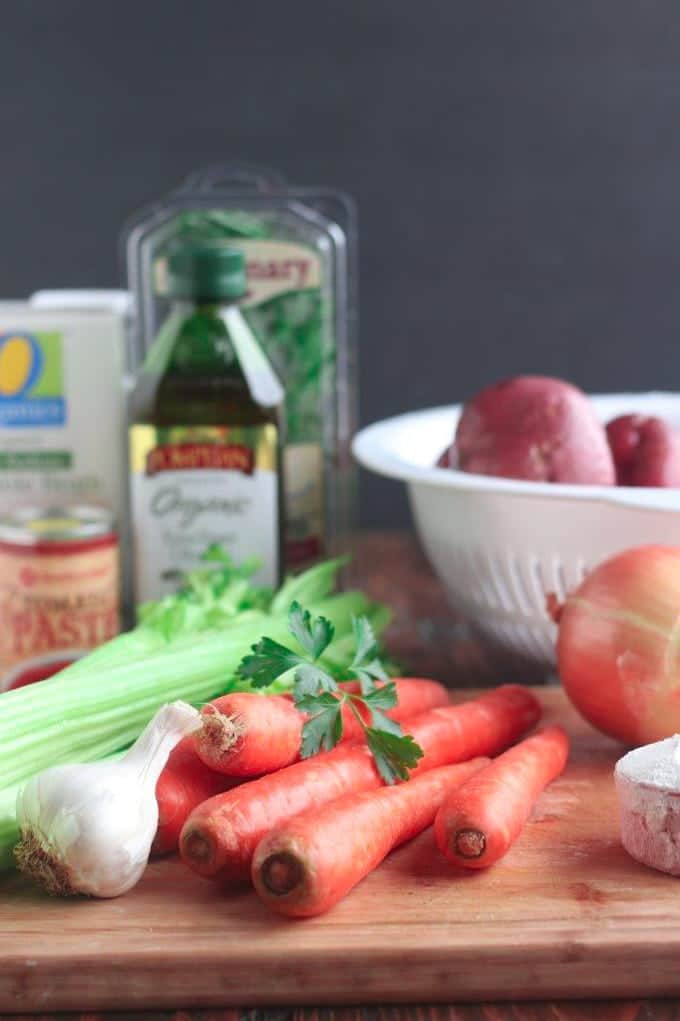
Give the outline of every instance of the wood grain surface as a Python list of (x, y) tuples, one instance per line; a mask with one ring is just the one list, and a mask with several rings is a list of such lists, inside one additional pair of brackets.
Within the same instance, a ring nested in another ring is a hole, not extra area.
[(248, 888), (224, 889), (195, 877), (174, 858), (152, 864), (137, 889), (115, 901), (51, 900), (18, 876), (0, 883), (0, 1009), (16, 1011), (230, 1005), (482, 1001), (492, 999), (563, 998), (571, 996), (633, 996), (680, 994), (680, 929), (677, 882), (632, 862), (621, 848), (611, 770), (621, 748), (597, 734), (579, 719), (560, 690), (538, 689), (546, 708), (545, 720), (563, 722), (573, 735), (573, 757), (566, 773), (544, 794), (534, 819), (504, 862), (483, 873), (458, 873), (437, 854), (431, 830), (397, 852), (332, 911), (321, 918), (295, 922), (272, 917)]
[[(389, 994), (380, 1005), (349, 1007), (299, 1006), (303, 1002), (318, 1002), (303, 994), (290, 1006), (252, 1007), (258, 992), (227, 1009), (224, 999), (212, 1009), (192, 1009), (182, 993), (162, 996), (168, 1010), (141, 1011), (139, 1007), (123, 1013), (129, 984), (124, 962), (116, 959), (115, 988), (107, 999), (113, 1013), (81, 1012), (92, 1006), (88, 980), (93, 959), (110, 949), (109, 940), (145, 932), (150, 937), (154, 935), (153, 916), (135, 920), (124, 899), (113, 910), (118, 924), (96, 935), (77, 922), (79, 907), (67, 931), (86, 948), (80, 959), (63, 961), (63, 973), (75, 975), (78, 989), (70, 991), (70, 1006), (76, 1013), (54, 1015), (40, 973), (23, 985), (20, 978), (10, 985), (11, 1007), (3, 1003), (0, 1019), (18, 1016), (16, 1012), (31, 1009), (25, 994), (34, 996), (36, 1013), (18, 1015), (26, 1021), (196, 1021), (680, 1021), (680, 1001), (673, 999), (586, 1000), (587, 990), (577, 981), (565, 994), (569, 999), (493, 1001), (490, 987), (484, 989), (481, 1002), (461, 1003), (453, 992), (445, 1005), (425, 1005), (431, 1000), (444, 998), (436, 986), (412, 1004), (387, 1004)], [(503, 663), (480, 642), (468, 624), (452, 617), (441, 587), (428, 566), (413, 536), (405, 533), (371, 533), (356, 538), (353, 581), (394, 605), (397, 613), (390, 634), (390, 649), (416, 672), (438, 677), (455, 686), (495, 683), (507, 679)], [(61, 936), (54, 924), (43, 933), (42, 912), (46, 909), (53, 922), (59, 906), (19, 891), (9, 883), (14, 906), (0, 917), (1, 961), (22, 946), (32, 952), (47, 939), (56, 952)], [(576, 900), (581, 930), (603, 928), (606, 920), (606, 882), (584, 879), (578, 863), (571, 870), (579, 874)], [(344, 968), (343, 948), (339, 945), (331, 967), (344, 974), (342, 995), (335, 1001), (361, 1003), (364, 996)], [(616, 874), (631, 872), (639, 880), (639, 868), (624, 859), (609, 828)], [(188, 934), (175, 928), (158, 941), (161, 956)], [(224, 955), (228, 955), (235, 942), (219, 910)], [(668, 901), (669, 894), (662, 898), (662, 923), (667, 929), (677, 911)], [(412, 850), (405, 848), (383, 867), (382, 873), (408, 862)], [(602, 752), (581, 741), (582, 753), (602, 769)], [(546, 819), (533, 825), (524, 842), (541, 827), (548, 835), (560, 822)], [(432, 898), (434, 888), (453, 881), (448, 873), (437, 880), (422, 896)], [(638, 975), (642, 968), (622, 958), (619, 969)], [(574, 798), (574, 789), (567, 788), (561, 780), (562, 793)], [(652, 985), (648, 995), (657, 997), (661, 990)], [(630, 921), (637, 926), (637, 910), (631, 910)], [(598, 858), (608, 849), (603, 837)], [(211, 898), (219, 904), (218, 892), (212, 889)], [(0, 904), (5, 907), (5, 891), (0, 891)], [(521, 843), (512, 856), (523, 856)], [(557, 905), (567, 897), (557, 892)], [(366, 896), (360, 887), (353, 897)], [(459, 920), (461, 912), (456, 904), (454, 915)], [(544, 886), (556, 886), (543, 876)], [(363, 886), (376, 882), (379, 872)], [(532, 988), (531, 997), (543, 995)], [(515, 868), (512, 858), (504, 866)], [(627, 928), (624, 918), (618, 928)], [(381, 933), (377, 945), (385, 942)]]
[(419, 1005), (363, 1007), (289, 1008), (193, 1010), (134, 1012), (47, 1014), (28, 1015), (0, 1014), (0, 1021), (112, 1021), (680, 1021), (680, 1008), (671, 1001), (622, 1001), (616, 1003), (584, 1000), (576, 1002), (562, 1001), (551, 1003), (521, 1002), (510, 1004), (489, 1003), (450, 1005)]

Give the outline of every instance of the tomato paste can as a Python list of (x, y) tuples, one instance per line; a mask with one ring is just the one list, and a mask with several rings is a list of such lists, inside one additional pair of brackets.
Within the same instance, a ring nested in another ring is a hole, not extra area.
[(43, 510), (25, 508), (0, 516), (0, 691), (45, 679), (118, 633), (120, 625), (120, 584), (119, 545), (112, 514), (104, 508), (90, 506), (68, 506)]

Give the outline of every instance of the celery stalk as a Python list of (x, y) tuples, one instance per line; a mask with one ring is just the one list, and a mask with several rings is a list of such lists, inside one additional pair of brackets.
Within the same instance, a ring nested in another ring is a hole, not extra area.
[(16, 803), (19, 786), (13, 786), (0, 792), (0, 872), (10, 868), (14, 865), (13, 849), (19, 838), (19, 830), (16, 819)]
[[(0, 775), (2, 787), (9, 786), (52, 764), (91, 756), (90, 749), (96, 746), (98, 758), (134, 740), (161, 702), (179, 699), (199, 704), (241, 684), (233, 680), (237, 666), (250, 647), (265, 632), (275, 640), (288, 640), (287, 621), (281, 617), (271, 617), (265, 622), (252, 620), (246, 625), (233, 625), (218, 633), (198, 635), (189, 644), (183, 637), (176, 648), (171, 641), (161, 651), (126, 664), (99, 668), (94, 663), (92, 671), (58, 675), (36, 686), (27, 686), (0, 695)], [(370, 604), (360, 593), (345, 593), (321, 601), (313, 610), (331, 619), (340, 635), (350, 629), (352, 616), (365, 613)]]
[[(186, 633), (187, 641), (193, 642), (197, 633), (229, 625), (234, 622), (242, 624), (251, 619), (266, 623), (270, 616), (262, 609), (242, 609), (240, 602), (249, 598), (248, 581), (241, 576), (244, 569), (235, 569), (228, 563), (222, 572), (210, 571), (196, 572), (189, 577), (190, 586), (175, 595), (147, 606), (144, 618), (134, 630), (118, 636), (61, 671), (60, 677), (86, 674), (94, 667), (109, 667), (119, 663), (128, 663), (134, 657), (149, 655), (168, 646), (169, 639), (165, 631), (156, 623), (164, 610), (171, 614), (178, 609), (183, 610), (178, 630), (176, 625), (172, 640), (178, 640), (182, 633)], [(269, 613), (273, 615), (286, 614), (291, 603), (296, 600), (306, 605), (313, 605), (329, 596), (333, 589), (338, 571), (347, 561), (347, 557), (321, 562), (301, 574), (287, 579), (281, 588), (269, 601)], [(227, 580), (234, 573), (236, 578), (228, 582), (223, 592), (216, 599), (210, 589), (206, 594), (206, 585), (213, 585), (223, 577)], [(226, 618), (231, 613), (233, 620), (213, 620), (216, 605)], [(344, 628), (344, 621), (337, 626)]]
[[(121, 634), (60, 671), (59, 678), (87, 675), (95, 669), (107, 669), (120, 664), (128, 664), (142, 657), (164, 651), (168, 648), (171, 641), (173, 650), (181, 649), (183, 642), (186, 648), (193, 647), (198, 634), (208, 633), (208, 629), (198, 628), (193, 632), (185, 634), (180, 632), (178, 636), (170, 640), (154, 629), (140, 626), (131, 631)], [(239, 616), (221, 626), (219, 630), (223, 632), (234, 626), (240, 627), (251, 622), (256, 623), (261, 627), (271, 618), (261, 611), (244, 611)]]
[(338, 571), (348, 562), (347, 556), (322, 562), (302, 573), (286, 580), (279, 591), (273, 597), (270, 607), (271, 614), (286, 614), (292, 602), (297, 601), (302, 605), (307, 606), (314, 604), (328, 596), (333, 590)]
[[(386, 626), (390, 612), (355, 591), (330, 596), (342, 560), (324, 562), (287, 581), (275, 595), (247, 582), (254, 565), (235, 568), (221, 553), (213, 554), (209, 559), (221, 561), (218, 569), (192, 572), (180, 593), (145, 607), (142, 622), (132, 632), (124, 633), (43, 683), (0, 693), (0, 871), (12, 865), (12, 848), (17, 838), (15, 807), (17, 792), (23, 781), (53, 764), (101, 759), (131, 744), (162, 703), (180, 698), (198, 705), (232, 689), (247, 690), (248, 685), (234, 677), (239, 663), (264, 633), (283, 643), (289, 639), (287, 614), (292, 600), (299, 599), (316, 615), (326, 616), (335, 626), (336, 638), (327, 651), (329, 662), (342, 657), (354, 616), (368, 616), (377, 634)], [(284, 676), (271, 685), (270, 691), (288, 691), (293, 679)]]

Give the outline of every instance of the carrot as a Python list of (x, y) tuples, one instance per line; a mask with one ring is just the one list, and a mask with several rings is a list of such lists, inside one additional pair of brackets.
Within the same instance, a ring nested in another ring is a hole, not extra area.
[(271, 831), (258, 845), (254, 855), (251, 874), (256, 891), (264, 902), (275, 911), (291, 917), (310, 917), (327, 911), (378, 865), (392, 849), (413, 838), (432, 823), (437, 811), (451, 788), (464, 782), (490, 760), (477, 757), (469, 762), (432, 769), (407, 782), (362, 793), (351, 793), (323, 806), (306, 811)]
[(252, 693), (231, 693), (215, 700), (202, 708), (203, 726), (194, 736), (195, 747), (200, 760), (214, 770), (231, 776), (252, 777), (268, 773), (296, 761), (299, 755), (304, 718), (289, 697), (281, 695), (263, 695)]
[[(403, 677), (393, 679), (396, 687), (397, 704), (384, 713), (396, 722), (402, 722), (437, 707), (450, 705), (450, 693), (444, 685), (437, 681), (424, 678)], [(346, 706), (343, 711), (343, 739), (350, 740), (364, 737), (362, 727)], [(351, 681), (341, 684), (344, 689), (357, 694), (360, 690), (359, 682)], [(370, 722), (364, 706), (357, 706), (358, 711), (366, 723)]]
[(189, 736), (181, 741), (170, 754), (168, 761), (159, 778), (156, 787), (156, 796), (159, 812), (158, 827), (152, 848), (152, 855), (161, 855), (177, 849), (181, 829), (191, 811), (203, 801), (233, 786), (235, 782), (208, 769), (196, 755), (193, 745), (193, 737)]
[(478, 697), (459, 704), (436, 708), (410, 719), (404, 728), (423, 750), (424, 754), (410, 776), (441, 765), (464, 761), (479, 756), (494, 756), (505, 750), (530, 729), (539, 720), (542, 710), (539, 702), (529, 690), (517, 685), (505, 685), (489, 691)]
[(454, 864), (476, 869), (488, 867), (503, 857), (523, 829), (542, 790), (563, 771), (568, 757), (569, 740), (561, 728), (553, 726), (537, 733), (507, 751), (456, 790), (447, 798), (437, 814), (435, 825), (436, 840), (441, 852)]
[[(303, 811), (323, 805), (347, 793), (374, 789), (383, 785), (368, 747), (361, 742), (346, 742), (330, 751), (313, 757), (209, 799), (195, 809), (189, 817), (180, 835), (180, 853), (187, 864), (202, 875), (231, 880), (248, 878), (254, 849), (264, 835), (275, 827)], [(411, 776), (440, 765), (463, 761), (481, 755), (493, 755), (505, 749), (535, 723), (541, 713), (539, 703), (530, 692), (517, 686), (504, 686), (461, 705), (437, 708), (410, 719), (405, 729), (425, 752)]]
[[(289, 696), (232, 693), (215, 700), (203, 708), (203, 727), (194, 738), (197, 752), (202, 761), (212, 769), (232, 776), (255, 777), (280, 769), (298, 760), (305, 716), (296, 709)], [(449, 703), (449, 694), (444, 686), (435, 681), (412, 678), (400, 678), (395, 681), (398, 703), (385, 714), (397, 722), (433, 707)], [(346, 705), (343, 709), (343, 740), (353, 740), (363, 737), (362, 726)], [(350, 682), (342, 686), (351, 691), (359, 691), (358, 682)], [(365, 706), (357, 706), (359, 713), (367, 720)]]

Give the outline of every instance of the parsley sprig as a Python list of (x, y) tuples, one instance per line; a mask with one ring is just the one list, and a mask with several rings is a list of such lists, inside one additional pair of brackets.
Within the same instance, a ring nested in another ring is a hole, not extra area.
[(398, 704), (396, 686), (388, 677), (379, 658), (377, 642), (369, 621), (365, 616), (353, 619), (354, 651), (343, 670), (336, 662), (335, 670), (346, 678), (352, 676), (359, 681), (359, 693), (346, 691), (323, 664), (323, 656), (335, 637), (333, 624), (324, 617), (314, 617), (297, 602), (292, 602), (287, 627), (301, 652), (266, 637), (262, 638), (242, 661), (238, 669), (239, 676), (258, 688), (268, 686), (289, 671), (294, 670), (293, 696), (296, 707), (309, 716), (303, 727), (301, 753), (303, 758), (334, 747), (343, 736), (343, 707), (347, 706), (363, 728), (367, 742), (381, 776), (389, 784), (408, 778), (409, 769), (414, 767), (424, 753), (410, 735), (404, 735), (399, 724), (386, 715), (386, 711)]

